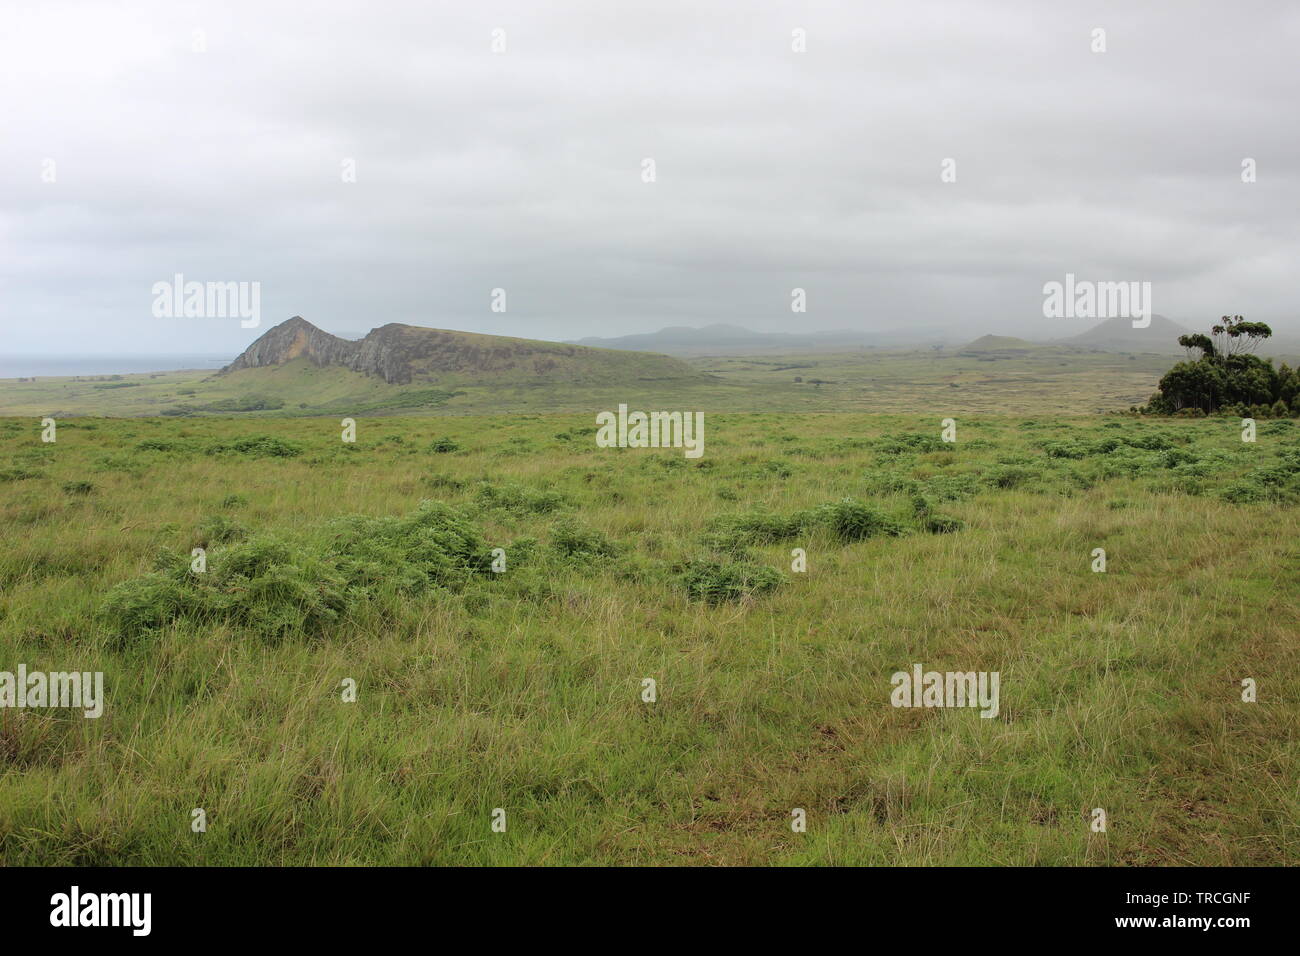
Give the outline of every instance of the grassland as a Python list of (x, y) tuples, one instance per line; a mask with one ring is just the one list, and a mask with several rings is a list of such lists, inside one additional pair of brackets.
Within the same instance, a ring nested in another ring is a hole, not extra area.
[[(1300, 647), (1297, 642), (1300, 431), (1291, 420), (1261, 422), (1258, 442), (1242, 443), (1236, 422), (970, 414), (943, 400), (933, 415), (709, 413), (704, 458), (690, 462), (677, 450), (597, 449), (592, 415), (359, 417), (356, 444), (342, 443), (337, 420), (284, 415), (61, 420), (54, 445), (39, 440), (45, 399), (0, 426), (0, 668), (105, 671), (108, 702), (98, 721), (60, 710), (0, 710), (0, 861), (7, 864), (330, 864), (1294, 864), (1300, 860)], [(891, 707), (889, 675), (917, 661), (928, 669), (1000, 672), (1001, 713)], [(716, 364), (741, 395), (766, 376), (845, 377), (840, 371), (742, 369), (739, 361)], [(939, 442), (939, 413), (958, 416), (958, 442)], [(988, 380), (943, 391), (943, 398), (994, 392)], [(920, 375), (922, 355), (878, 374)], [(804, 388), (791, 381), (769, 390), (778, 405)], [(206, 548), (208, 571), (189, 572), (192, 548)], [(808, 810), (808, 833), (790, 831), (794, 807)], [(791, 549), (807, 550), (807, 573), (791, 572)], [(1094, 807), (1108, 812), (1108, 832), (1089, 830)], [(1242, 679), (1258, 681), (1258, 703), (1242, 702)], [(207, 810), (208, 832), (191, 832), (192, 809)], [(1107, 550), (1107, 573), (1091, 571), (1093, 549)], [(507, 832), (489, 829), (496, 807), (507, 810)], [(657, 681), (657, 702), (642, 701), (643, 679)], [(505, 572), (490, 569), (495, 547), (506, 550)], [(356, 702), (341, 700), (346, 678), (357, 682)]]
[(464, 376), (398, 387), (339, 367), (317, 368), (302, 358), (274, 368), (250, 369), (222, 376), (200, 370), (89, 378), (39, 378), (34, 381), (0, 380), (0, 414), (42, 417), (80, 415), (203, 417), (242, 410), (256, 416), (313, 415), (485, 415), (512, 412), (543, 413), (583, 413), (629, 401), (633, 407), (702, 408), (715, 412), (840, 411), (907, 413), (923, 407), (939, 414), (1060, 414), (1103, 413), (1146, 403), (1172, 361), (1168, 356), (1115, 354), (1068, 347), (1045, 347), (1029, 350), (968, 352), (875, 350), (733, 357), (703, 356), (688, 360), (700, 375), (695, 379), (656, 379), (654, 365), (618, 384), (588, 384), (569, 377), (508, 377), (478, 384)]

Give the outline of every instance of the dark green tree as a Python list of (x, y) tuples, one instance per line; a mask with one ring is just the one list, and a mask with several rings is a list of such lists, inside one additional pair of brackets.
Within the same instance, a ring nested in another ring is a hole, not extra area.
[(1158, 391), (1149, 402), (1148, 410), (1157, 414), (1173, 414), (1195, 408), (1208, 415), (1233, 406), (1269, 408), (1275, 415), (1278, 407), (1296, 410), (1300, 397), (1300, 374), (1284, 365), (1276, 369), (1271, 362), (1252, 354), (1272, 333), (1267, 323), (1247, 321), (1239, 315), (1224, 317), (1210, 329), (1213, 337), (1197, 333), (1180, 336), (1177, 342), (1184, 347), (1201, 351), (1198, 359), (1178, 363), (1161, 378)]

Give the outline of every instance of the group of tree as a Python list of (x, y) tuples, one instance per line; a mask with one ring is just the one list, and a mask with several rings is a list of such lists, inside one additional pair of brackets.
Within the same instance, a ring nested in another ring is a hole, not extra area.
[(1198, 358), (1178, 363), (1161, 378), (1158, 388), (1143, 411), (1167, 415), (1209, 415), (1222, 413), (1261, 418), (1300, 415), (1300, 369), (1291, 369), (1284, 363), (1279, 366), (1254, 354), (1260, 344), (1273, 333), (1263, 322), (1249, 322), (1238, 316), (1225, 316), (1212, 327), (1210, 335), (1198, 333), (1179, 336), (1178, 343), (1188, 349), (1201, 352)]

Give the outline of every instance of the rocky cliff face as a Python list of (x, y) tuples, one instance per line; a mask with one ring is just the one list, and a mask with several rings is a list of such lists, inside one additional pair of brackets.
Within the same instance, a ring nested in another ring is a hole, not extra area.
[[(319, 366), (338, 366), (379, 377), (389, 384), (409, 384), (417, 367), (429, 371), (421, 361), (434, 350), (429, 339), (439, 336), (439, 330), (424, 329), (393, 323), (373, 330), (360, 340), (350, 341), (324, 332), (301, 317), (296, 316), (269, 330), (248, 347), (224, 372), (283, 364), (298, 358), (305, 358)], [(451, 333), (440, 333), (450, 338)]]
[(379, 377), (389, 384), (402, 385), (416, 381), (433, 382), (444, 376), (476, 377), (552, 378), (568, 380), (571, 375), (594, 371), (620, 380), (630, 375), (651, 375), (655, 377), (696, 377), (695, 371), (666, 356), (617, 353), (575, 345), (418, 327), (393, 323), (374, 329), (360, 340), (350, 341), (324, 332), (299, 316), (269, 329), (221, 372), (280, 365), (302, 357), (319, 366), (338, 366)]
[(355, 354), (357, 344), (326, 333), (300, 317), (296, 316), (270, 329), (255, 341), (230, 365), (224, 368), (223, 372), (282, 364), (299, 357), (306, 357), (318, 365), (343, 364)]

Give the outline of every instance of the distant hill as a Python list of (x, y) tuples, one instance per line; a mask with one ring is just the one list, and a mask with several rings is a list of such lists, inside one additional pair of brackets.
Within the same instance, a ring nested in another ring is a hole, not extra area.
[(1132, 318), (1118, 317), (1108, 319), (1081, 334), (1060, 340), (1061, 343), (1110, 352), (1182, 354), (1185, 350), (1176, 343), (1180, 335), (1188, 334), (1191, 330), (1161, 315), (1152, 315), (1150, 325), (1145, 328), (1133, 328)]
[(961, 347), (957, 350), (959, 354), (970, 353), (999, 352), (1016, 352), (1040, 349), (1045, 346), (1016, 337), (995, 335), (990, 334), (981, 337)]
[(589, 384), (672, 380), (697, 381), (703, 376), (684, 362), (665, 355), (633, 353), (526, 339), (428, 328), (392, 323), (372, 330), (362, 340), (347, 340), (328, 333), (297, 316), (268, 330), (219, 374), (223, 376), (282, 366), (301, 359), (319, 367), (336, 367), (378, 378), (391, 385), (500, 382), (510, 384), (558, 383)]
[(880, 343), (878, 334), (852, 330), (843, 330), (800, 333), (765, 333), (730, 324), (713, 324), (699, 328), (682, 326), (667, 327), (655, 332), (608, 338), (589, 337), (578, 340), (572, 344), (618, 350), (640, 350), (682, 355), (696, 355), (704, 353), (741, 354), (752, 351), (781, 350), (790, 351), (872, 346)]

